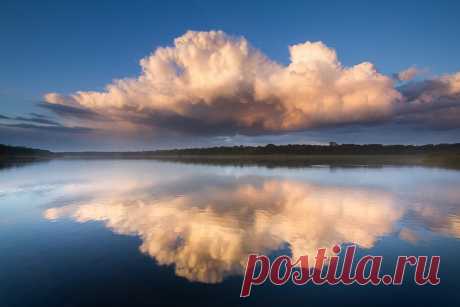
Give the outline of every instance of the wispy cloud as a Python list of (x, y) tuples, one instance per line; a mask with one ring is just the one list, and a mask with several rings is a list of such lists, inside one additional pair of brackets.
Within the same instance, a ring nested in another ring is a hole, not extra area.
[(45, 102), (37, 104), (40, 107), (49, 110), (64, 118), (69, 118), (88, 119), (99, 120), (103, 118), (103, 116), (87, 108), (82, 108), (80, 107), (61, 104), (52, 104)]
[(61, 125), (57, 122), (53, 120), (48, 119), (44, 117), (28, 117), (18, 116), (11, 119), (14, 119), (12, 120), (27, 122), (35, 123), (39, 124), (43, 124), (57, 126)]
[(49, 132), (66, 133), (87, 133), (93, 130), (92, 128), (88, 127), (71, 126), (67, 126), (63, 125), (57, 121), (51, 119), (46, 115), (34, 113), (30, 113), (30, 117), (21, 116), (17, 116), (13, 117), (2, 115), (0, 113), (0, 120), (3, 120), (5, 122), (0, 122), (0, 127), (12, 129), (25, 129), (29, 130)]
[(51, 132), (64, 133), (88, 133), (92, 131), (94, 130), (92, 128), (84, 127), (71, 127), (59, 125), (40, 125), (24, 123), (10, 124), (4, 124), (0, 123), (0, 127), (12, 128), (16, 128), (32, 130), (41, 131)]

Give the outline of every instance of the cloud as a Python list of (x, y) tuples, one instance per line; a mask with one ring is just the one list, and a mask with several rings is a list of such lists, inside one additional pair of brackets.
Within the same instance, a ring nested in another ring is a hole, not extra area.
[(18, 116), (14, 118), (11, 119), (18, 121), (28, 122), (40, 124), (44, 124), (49, 125), (58, 126), (61, 125), (57, 122), (53, 120), (45, 118), (46, 117), (34, 117), (36, 116), (28, 117)]
[(199, 122), (205, 127), (221, 126), (221, 130), (241, 133), (296, 130), (337, 123), (369, 121), (383, 118), (390, 113), (392, 102), (401, 97), (394, 88), (392, 80), (376, 71), (372, 64), (366, 62), (349, 68), (341, 66), (334, 51), (319, 42), (290, 46), (291, 62), (288, 66), (282, 66), (269, 59), (253, 47), (243, 38), (230, 36), (222, 32), (194, 32), (190, 31), (175, 40), (174, 47), (159, 48), (151, 55), (141, 60), (142, 74), (136, 79), (117, 80), (108, 85), (105, 92), (79, 92), (66, 96), (50, 93), (44, 97), (51, 106), (60, 105), (89, 110), (131, 123), (159, 126), (165, 125), (163, 118), (175, 119), (168, 129), (175, 130), (187, 127), (187, 123)]
[[(449, 128), (458, 127), (460, 122), (459, 73), (411, 83), (396, 89), (394, 78), (379, 73), (371, 63), (365, 62), (350, 67), (342, 66), (335, 51), (321, 42), (308, 42), (289, 46), (290, 64), (282, 65), (270, 59), (254, 47), (243, 37), (230, 36), (221, 31), (199, 32), (190, 31), (174, 40), (174, 46), (157, 48), (154, 52), (140, 61), (142, 72), (139, 77), (116, 80), (106, 86), (105, 91), (80, 91), (67, 95), (49, 93), (44, 96), (45, 102), (42, 106), (60, 115), (65, 122), (74, 125), (86, 125), (96, 129), (115, 131), (170, 131), (182, 134), (211, 135), (255, 135), (296, 131), (335, 126), (363, 124), (376, 124), (386, 121), (406, 122), (410, 124), (436, 126), (433, 122), (445, 122), (443, 117), (448, 117)], [(398, 80), (409, 81), (421, 71), (412, 67), (396, 75)], [(447, 100), (455, 110), (445, 110)]]
[(405, 98), (405, 102), (398, 111), (398, 116), (405, 121), (414, 122), (436, 128), (451, 129), (460, 127), (460, 72), (453, 74), (440, 76), (435, 78), (418, 82), (406, 84), (399, 89)]
[(87, 133), (91, 132), (93, 129), (86, 127), (80, 127), (76, 126), (72, 127), (57, 125), (40, 125), (24, 123), (12, 124), (4, 124), (0, 123), (0, 127), (10, 128), (17, 129), (23, 129), (39, 131), (43, 131), (50, 132), (78, 134)]
[(25, 129), (40, 132), (50, 132), (79, 134), (83, 133), (87, 133), (94, 130), (88, 127), (72, 126), (65, 126), (43, 114), (30, 113), (30, 117), (20, 116), (10, 117), (8, 116), (0, 115), (0, 119), (9, 123), (0, 122), (0, 128), (13, 129)]
[[(65, 118), (69, 117), (72, 118), (72, 117), (80, 119), (94, 119), (94, 120), (103, 118), (102, 116), (88, 109), (84, 108), (79, 108), (74, 106), (59, 104), (40, 103), (38, 106), (51, 111)], [(49, 99), (53, 99), (51, 94)]]
[(431, 79), (413, 83), (410, 83), (401, 87), (400, 90), (406, 99), (408, 101), (413, 105), (428, 105), (430, 106), (434, 103), (447, 103), (458, 104), (460, 97), (460, 71), (454, 74), (441, 76)]
[(423, 71), (413, 66), (412, 66), (394, 75), (397, 80), (400, 81), (409, 81), (411, 80), (422, 73)]

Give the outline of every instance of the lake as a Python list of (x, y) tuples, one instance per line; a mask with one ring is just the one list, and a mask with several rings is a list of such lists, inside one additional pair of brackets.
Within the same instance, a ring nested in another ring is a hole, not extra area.
[[(330, 167), (322, 165), (303, 168), (271, 168), (252, 166), (224, 166), (176, 163), (147, 160), (56, 160), (0, 169), (0, 306), (186, 306), (190, 305), (205, 306), (268, 306), (291, 305), (320, 306), (460, 306), (460, 264), (460, 171), (436, 168), (414, 167)], [(295, 286), (291, 284), (275, 286), (268, 283), (253, 287), (250, 298), (239, 298), (247, 256), (252, 253), (274, 256), (284, 254), (297, 258), (302, 255), (314, 255), (319, 247), (331, 247), (335, 245), (357, 244), (359, 255), (383, 255), (382, 270), (391, 272), (399, 255), (441, 255), (440, 284), (419, 286), (414, 283), (411, 268), (406, 271), (406, 278), (402, 286), (316, 285)]]

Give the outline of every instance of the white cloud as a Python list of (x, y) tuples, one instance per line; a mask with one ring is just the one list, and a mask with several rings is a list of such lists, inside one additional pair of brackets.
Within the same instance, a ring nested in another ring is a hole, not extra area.
[(365, 62), (352, 67), (343, 67), (338, 60), (335, 51), (320, 42), (299, 44), (289, 47), (292, 62), (287, 66), (283, 66), (269, 59), (253, 47), (243, 37), (232, 37), (220, 31), (202, 32), (190, 31), (175, 40), (174, 47), (158, 48), (155, 52), (141, 60), (142, 73), (138, 78), (117, 80), (107, 86), (105, 92), (77, 92), (66, 97), (52, 92), (44, 96), (48, 103), (86, 108), (121, 121), (147, 123), (151, 118), (153, 126), (159, 115), (204, 121), (210, 125), (227, 124), (232, 130), (259, 129), (263, 131), (301, 129), (321, 125), (366, 121), (383, 118), (391, 113), (393, 103), (401, 97), (394, 88), (391, 78), (378, 73), (371, 63)]
[[(434, 110), (441, 105), (437, 102), (447, 97), (455, 98), (455, 105), (459, 106), (458, 94), (460, 90), (459, 73), (440, 77), (430, 80), (432, 87), (423, 87), (423, 82), (413, 84), (415, 92), (410, 93), (395, 89), (394, 78), (379, 73), (371, 63), (365, 62), (349, 67), (343, 66), (339, 61), (335, 51), (321, 42), (307, 42), (289, 47), (290, 63), (285, 66), (275, 62), (250, 45), (246, 38), (230, 36), (221, 31), (199, 32), (189, 31), (174, 41), (174, 46), (157, 48), (153, 53), (140, 61), (142, 72), (139, 77), (117, 80), (106, 86), (105, 92), (81, 91), (68, 95), (49, 93), (45, 95), (46, 102), (90, 111), (114, 121), (118, 124), (91, 119), (82, 119), (83, 123), (94, 128), (125, 131), (143, 129), (175, 131), (202, 134), (256, 134), (297, 130), (334, 125), (377, 122), (420, 111), (412, 106), (418, 101), (427, 101)], [(398, 79), (408, 81), (420, 72), (417, 68), (412, 67), (398, 74)], [(75, 118), (67, 120), (76, 125)]]
[(396, 74), (396, 78), (400, 81), (409, 81), (411, 80), (423, 72), (423, 71), (419, 69), (414, 66), (412, 66)]

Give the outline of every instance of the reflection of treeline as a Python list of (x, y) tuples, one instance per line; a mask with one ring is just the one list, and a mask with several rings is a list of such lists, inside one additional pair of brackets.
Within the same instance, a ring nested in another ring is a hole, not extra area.
[(416, 145), (392, 145), (370, 144), (365, 145), (345, 144), (340, 145), (332, 142), (329, 146), (325, 145), (275, 145), (271, 144), (264, 146), (241, 146), (161, 150), (150, 152), (144, 152), (143, 155), (154, 158), (187, 163), (226, 164), (232, 164), (243, 165), (252, 164), (268, 166), (276, 166), (299, 167), (313, 165), (327, 165), (336, 167), (364, 165), (378, 167), (384, 165), (415, 165), (434, 166), (460, 169), (460, 144), (445, 144), (414, 146)]
[(51, 152), (47, 150), (36, 149), (25, 147), (4, 145), (0, 144), (0, 157), (3, 156), (3, 157), (12, 156), (43, 156), (51, 155)]
[(53, 157), (52, 152), (45, 150), (29, 148), (25, 147), (13, 146), (4, 145), (0, 144), (0, 169), (5, 168), (22, 166), (26, 162), (47, 161)]
[(56, 157), (71, 156), (87, 156), (102, 157), (106, 156), (121, 157), (131, 157), (164, 156), (169, 155), (174, 156), (209, 155), (254, 155), (258, 156), (263, 155), (394, 155), (433, 154), (460, 154), (460, 143), (449, 144), (407, 145), (393, 145), (371, 144), (360, 145), (354, 144), (338, 144), (331, 142), (331, 145), (314, 145), (300, 144), (278, 145), (270, 144), (263, 146), (222, 146), (216, 147), (194, 148), (145, 151), (115, 152), (68, 152), (56, 153), (46, 150), (4, 145), (0, 144), (0, 156), (52, 156)]
[(432, 144), (419, 146), (413, 145), (393, 145), (371, 144), (362, 145), (350, 144), (340, 144), (331, 143), (331, 145), (304, 145), (300, 144), (278, 145), (269, 144), (265, 146), (228, 146), (204, 148), (175, 149), (169, 150), (158, 150), (150, 153), (157, 155), (284, 155), (288, 154), (299, 155), (322, 155), (326, 154), (337, 155), (387, 155), (410, 154), (454, 153), (460, 153), (460, 143), (452, 144), (440, 144), (434, 145)]
[(412, 145), (391, 145), (371, 144), (363, 145), (330, 143), (330, 145), (306, 145), (296, 144), (286, 145), (246, 146), (228, 146), (204, 148), (197, 148), (145, 151), (119, 152), (65, 152), (55, 153), (45, 150), (0, 145), (0, 167), (7, 162), (22, 162), (55, 159), (158, 159), (170, 161), (189, 163), (200, 163), (222, 165), (228, 164), (235, 165), (254, 165), (298, 167), (313, 165), (326, 165), (338, 167), (364, 165), (371, 166), (394, 165), (419, 165), (444, 167), (460, 169), (460, 143), (454, 144), (443, 144), (418, 146)]

